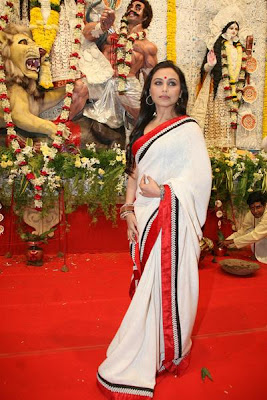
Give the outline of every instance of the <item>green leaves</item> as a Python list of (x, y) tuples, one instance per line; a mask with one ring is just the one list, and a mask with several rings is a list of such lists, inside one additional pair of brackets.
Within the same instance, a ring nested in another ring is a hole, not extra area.
[(202, 367), (201, 370), (201, 378), (204, 383), (206, 377), (208, 377), (212, 382), (213, 380), (213, 379), (209, 371), (206, 367)]

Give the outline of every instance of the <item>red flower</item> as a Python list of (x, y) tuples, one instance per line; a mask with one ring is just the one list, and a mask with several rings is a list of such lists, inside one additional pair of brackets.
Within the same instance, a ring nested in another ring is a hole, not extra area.
[(35, 194), (34, 199), (37, 200), (41, 200), (42, 196), (39, 194)]
[(23, 162), (20, 162), (19, 166), (23, 166), (27, 165), (27, 162), (25, 161), (21, 161)]
[(61, 108), (64, 110), (65, 110), (69, 111), (70, 109), (70, 107), (66, 105), (65, 105)]
[(76, 44), (80, 44), (81, 43), (79, 39), (76, 38), (74, 42)]
[(35, 179), (35, 175), (32, 173), (28, 173), (26, 176), (27, 180)]
[(7, 81), (3, 78), (1, 78), (0, 81), (0, 83), (5, 83)]
[(45, 171), (41, 170), (40, 173), (42, 176), (48, 176), (48, 173)]
[(15, 127), (15, 126), (12, 122), (8, 122), (7, 124), (6, 122), (6, 127)]
[(73, 57), (80, 58), (78, 53), (76, 52), (75, 52), (70, 55)]
[(9, 2), (7, 1), (6, 5), (11, 8), (13, 7), (13, 3), (11, 2)]
[(83, 13), (77, 13), (76, 16), (78, 18), (83, 18)]
[(66, 97), (72, 97), (72, 93), (71, 92), (67, 92), (66, 95)]
[(237, 129), (237, 123), (233, 122), (230, 123), (232, 124), (230, 124), (232, 129)]
[(63, 136), (63, 131), (58, 130), (56, 133), (57, 136)]
[(225, 88), (224, 86), (224, 90), (226, 90), (226, 91), (231, 89), (231, 87), (230, 86), (226, 86)]
[(72, 65), (71, 64), (70, 69), (77, 70), (76, 66)]
[[(7, 99), (8, 97), (6, 93), (2, 93), (1, 95), (0, 93), (0, 99)], [(0, 68), (1, 69), (4, 69), (2, 68), (1, 67), (0, 65)]]
[(6, 107), (2, 110), (6, 113), (10, 113), (11, 112), (10, 108)]
[(42, 187), (38, 185), (37, 184), (34, 188), (36, 189), (34, 190), (41, 191), (42, 191)]
[(6, 15), (2, 15), (1, 17), (0, 15), (0, 19), (1, 19), (7, 22), (8, 24), (8, 16)]
[(119, 74), (119, 77), (122, 79), (126, 80), (126, 75), (124, 74)]
[(17, 138), (17, 136), (13, 134), (12, 134), (10, 135), (9, 136), (10, 140), (18, 139)]
[(75, 27), (75, 28), (80, 29), (81, 28), (81, 24), (77, 24)]
[(85, 4), (85, 0), (77, 0), (77, 3), (84, 4)]
[(21, 151), (21, 149), (19, 148), (15, 150), (15, 153), (20, 153)]
[(39, 207), (35, 207), (36, 212), (37, 211), (41, 211), (43, 209)]
[(53, 143), (52, 146), (57, 149), (60, 149), (61, 147), (62, 146), (56, 143)]

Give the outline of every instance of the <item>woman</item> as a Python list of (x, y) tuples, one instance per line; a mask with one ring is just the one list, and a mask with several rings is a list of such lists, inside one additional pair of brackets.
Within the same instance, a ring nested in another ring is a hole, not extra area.
[(203, 61), (201, 69), (201, 83), (203, 87), (198, 96), (193, 114), (197, 119), (196, 109), (198, 104), (205, 105), (205, 112), (203, 124), (205, 137), (207, 146), (230, 147), (236, 145), (236, 132), (238, 120), (238, 112), (242, 99), (242, 90), (245, 84), (246, 58), (245, 50), (239, 40), (239, 24), (235, 21), (229, 21), (223, 28), (212, 49), (208, 51)]
[(134, 260), (134, 277), (132, 289), (136, 287), (137, 275), (137, 266), (140, 260), (142, 275), (131, 303), (120, 327), (107, 352), (107, 358), (100, 366), (98, 372), (98, 382), (101, 389), (109, 399), (148, 399), (153, 397), (156, 375), (167, 370), (177, 374), (190, 350), (191, 344), (190, 338), (196, 312), (198, 297), (198, 260), (200, 252), (199, 240), (202, 236), (201, 227), (205, 221), (211, 186), (211, 168), (202, 133), (196, 122), (186, 115), (188, 93), (183, 72), (169, 60), (156, 65), (147, 77), (142, 93), (140, 114), (131, 136), (128, 150), (127, 171), (129, 175), (127, 184), (126, 203), (121, 209), (121, 217), (126, 218), (132, 256)]

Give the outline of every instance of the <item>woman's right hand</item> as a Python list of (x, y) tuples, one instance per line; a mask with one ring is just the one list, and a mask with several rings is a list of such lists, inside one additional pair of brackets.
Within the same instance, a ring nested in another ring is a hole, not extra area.
[(138, 236), (137, 221), (134, 213), (130, 213), (126, 216), (127, 228), (128, 226), (127, 231), (128, 239), (130, 242), (131, 243), (138, 243)]
[(210, 50), (207, 55), (207, 61), (208, 65), (211, 69), (216, 65), (217, 61), (217, 60), (214, 50)]

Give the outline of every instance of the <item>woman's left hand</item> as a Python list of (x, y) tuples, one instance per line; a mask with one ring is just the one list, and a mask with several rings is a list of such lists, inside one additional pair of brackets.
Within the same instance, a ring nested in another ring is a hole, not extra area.
[[(145, 197), (153, 198), (156, 197), (160, 197), (160, 190), (159, 186), (155, 180), (154, 180), (149, 176), (143, 175), (140, 182), (139, 186), (140, 190), (140, 194)], [(145, 182), (148, 181), (148, 183)]]

